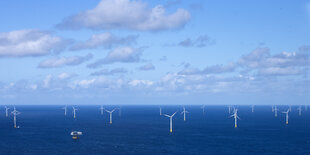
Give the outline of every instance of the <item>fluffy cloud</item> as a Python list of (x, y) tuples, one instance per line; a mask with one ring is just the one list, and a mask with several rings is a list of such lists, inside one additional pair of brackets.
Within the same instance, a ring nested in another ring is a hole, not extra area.
[(226, 65), (217, 65), (206, 67), (205, 69), (201, 70), (200, 70), (196, 68), (188, 68), (190, 67), (185, 68), (177, 74), (183, 75), (187, 75), (200, 74), (218, 74), (223, 73), (234, 72), (237, 66), (233, 63), (230, 63)]
[(72, 50), (91, 49), (92, 49), (100, 47), (109, 48), (110, 48), (117, 45), (129, 45), (135, 43), (138, 36), (134, 35), (130, 35), (126, 37), (119, 37), (115, 36), (110, 33), (106, 32), (106, 33), (92, 35), (91, 38), (84, 42), (80, 42), (75, 45), (70, 49)]
[(140, 57), (142, 53), (141, 54), (141, 49), (136, 49), (129, 47), (119, 47), (121, 48), (117, 48), (108, 53), (108, 55), (103, 59), (101, 59), (93, 63), (87, 65), (87, 67), (91, 68), (95, 68), (99, 67), (104, 64), (109, 64), (117, 62), (130, 63), (134, 62), (138, 62), (140, 61)]
[(147, 71), (151, 70), (155, 70), (155, 66), (153, 64), (149, 63), (149, 64), (144, 65), (140, 67), (139, 66), (139, 70)]
[(190, 47), (194, 47), (192, 46), (199, 47), (204, 47), (208, 45), (211, 45), (215, 43), (215, 41), (210, 39), (207, 35), (202, 35), (200, 36), (199, 36), (195, 39), (194, 40), (189, 38), (186, 39), (178, 43), (179, 46)]
[(56, 53), (63, 50), (67, 45), (70, 42), (60, 37), (54, 36), (49, 32), (42, 31), (38, 30), (30, 29), (28, 30), (18, 30), (9, 32), (1, 33), (0, 34), (0, 56), (3, 57), (17, 57), (36, 56), (40, 56), (47, 55), (52, 53)]
[(89, 54), (85, 56), (81, 56), (65, 57), (61, 57), (48, 59), (41, 62), (38, 66), (40, 68), (53, 68), (67, 66), (73, 66), (78, 65), (89, 60), (93, 58), (92, 54)]
[(144, 30), (157, 31), (178, 28), (184, 26), (189, 20), (191, 16), (189, 12), (183, 9), (179, 9), (175, 12), (170, 14), (166, 13), (165, 9), (162, 5), (158, 5), (151, 9), (147, 7), (147, 4), (140, 1), (122, 0), (103, 0), (93, 9), (85, 11), (73, 16), (64, 19), (57, 27), (64, 29), (73, 29), (88, 28), (97, 30), (100, 29), (115, 29), (119, 28), (123, 29)]
[(108, 75), (123, 74), (129, 72), (125, 69), (123, 68), (116, 68), (111, 70), (105, 69), (103, 69), (99, 71), (91, 73), (92, 76)]

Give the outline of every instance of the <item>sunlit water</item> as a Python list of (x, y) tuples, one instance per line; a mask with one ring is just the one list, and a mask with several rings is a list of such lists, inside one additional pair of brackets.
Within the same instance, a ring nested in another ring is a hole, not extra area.
[[(229, 117), (227, 106), (206, 106), (205, 115), (202, 114), (202, 110), (200, 106), (187, 106), (187, 120), (183, 122), (183, 116), (179, 112), (173, 119), (173, 133), (169, 133), (169, 118), (159, 115), (159, 106), (122, 106), (122, 110), (121, 117), (117, 110), (113, 114), (113, 124), (109, 125), (108, 113), (100, 114), (99, 106), (78, 106), (77, 117), (74, 121), (71, 107), (69, 107), (67, 116), (65, 117), (61, 106), (17, 106), (16, 109), (22, 113), (17, 116), (17, 123), (20, 127), (18, 130), (13, 128), (13, 116), (5, 117), (5, 110), (3, 109), (0, 114), (0, 154), (104, 154), (239, 154), (310, 154), (310, 111), (303, 111), (302, 116), (298, 116), (297, 107), (293, 107), (290, 116), (289, 125), (285, 125), (285, 115), (279, 112), (278, 117), (275, 118), (270, 106), (256, 106), (253, 114), (250, 106), (238, 106), (238, 113), (241, 119), (238, 122), (238, 128), (234, 129), (234, 119)], [(161, 106), (164, 113), (171, 114), (178, 110), (182, 111), (182, 106)], [(83, 136), (78, 140), (72, 140), (70, 132), (74, 130), (78, 130), (83, 132)], [(280, 111), (285, 111), (287, 107), (279, 106)], [(106, 106), (106, 108), (110, 110), (117, 106)]]

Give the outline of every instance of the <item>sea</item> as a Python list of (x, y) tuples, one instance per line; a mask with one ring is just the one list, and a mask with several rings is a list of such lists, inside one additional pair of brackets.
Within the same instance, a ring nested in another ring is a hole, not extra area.
[[(183, 120), (182, 110), (183, 106), (133, 105), (109, 106), (104, 106), (105, 109), (110, 110), (120, 107), (121, 110), (116, 109), (113, 113), (113, 123), (109, 125), (109, 114), (105, 111), (102, 116), (99, 110), (100, 106), (90, 105), (92, 106), (81, 105), (77, 106), (76, 119), (73, 118), (72, 107), (68, 106), (67, 116), (65, 116), (61, 105), (41, 106), (20, 105), (15, 107), (21, 114), (17, 115), (17, 124), (20, 128), (13, 128), (13, 116), (6, 117), (4, 107), (0, 112), (0, 155), (59, 155), (67, 154), (72, 155), (97, 155), (114, 154), (118, 155), (125, 154), (154, 154), (158, 155), (165, 154), (237, 154), (310, 154), (310, 108), (307, 112), (303, 107), (302, 116), (298, 115), (297, 106), (293, 106), (292, 110), (289, 114), (289, 124), (285, 125), (285, 114), (280, 112), (288, 110), (288, 106), (278, 106), (279, 112), (276, 118), (270, 106), (255, 106), (254, 112), (251, 112), (251, 106), (236, 106), (240, 120), (238, 120), (238, 127), (234, 129), (234, 118), (229, 117), (228, 106), (205, 106), (205, 113), (203, 113), (201, 106), (185, 106), (187, 111), (186, 121)], [(177, 113), (173, 118), (173, 132), (169, 133), (169, 118), (159, 114), (159, 107), (162, 107), (162, 113), (170, 115), (177, 111)], [(80, 131), (84, 134), (77, 140), (73, 140), (70, 134), (72, 131)], [(10, 112), (14, 107), (10, 106)]]

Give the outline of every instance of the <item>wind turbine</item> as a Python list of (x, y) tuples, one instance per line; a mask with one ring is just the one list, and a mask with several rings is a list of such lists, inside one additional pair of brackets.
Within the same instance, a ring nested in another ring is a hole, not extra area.
[(234, 114), (229, 117), (234, 117), (235, 123), (235, 128), (237, 128), (237, 119), (240, 119), (238, 115), (237, 116), (238, 109), (235, 109), (234, 112)]
[(166, 114), (162, 114), (165, 116), (170, 118), (170, 133), (172, 133), (172, 120), (173, 116), (178, 112), (176, 110), (176, 112), (171, 115), (171, 116)]
[(272, 108), (272, 112), (276, 113), (275, 114), (275, 117), (277, 117), (277, 115), (278, 111), (277, 106), (273, 106)]
[(288, 115), (290, 111), (290, 109), (289, 109), (285, 112), (281, 112), (286, 114), (286, 124), (288, 124), (289, 115)]
[(116, 109), (115, 108), (111, 111), (109, 111), (105, 109), (106, 112), (110, 113), (110, 124), (112, 124), (112, 114)]
[(14, 105), (14, 109), (11, 113), (13, 114), (14, 118), (14, 128), (19, 128), (19, 126), (16, 126), (16, 116), (20, 114), (20, 112), (16, 110), (15, 106)]
[(74, 115), (74, 120), (76, 117), (76, 111), (79, 110), (74, 107), (72, 107), (73, 109), (73, 111), (72, 111)]
[(252, 114), (254, 111), (254, 105), (252, 105), (251, 108)]
[(119, 108), (117, 108), (119, 112), (119, 117), (121, 117), (122, 111), (120, 106)]
[(228, 111), (230, 115), (232, 108), (232, 106), (228, 106)]
[(297, 109), (299, 112), (299, 116), (301, 116), (301, 113), (302, 109), (300, 105)]
[(200, 108), (202, 108), (203, 115), (205, 115), (205, 105), (204, 105)]
[(289, 111), (292, 111), (292, 105), (289, 105)]
[(10, 108), (9, 109), (6, 105), (5, 107), (6, 117), (8, 117), (8, 111)]
[(159, 107), (159, 114), (162, 115), (162, 109), (163, 108)]
[(61, 109), (64, 109), (64, 114), (66, 117), (67, 113), (67, 105)]
[(99, 108), (101, 112), (101, 115), (103, 115), (103, 111), (104, 109), (102, 104), (100, 108)]
[(180, 113), (183, 114), (184, 120), (185, 122), (186, 120), (186, 113), (190, 113), (187, 111), (186, 111), (185, 107), (183, 107), (183, 111)]

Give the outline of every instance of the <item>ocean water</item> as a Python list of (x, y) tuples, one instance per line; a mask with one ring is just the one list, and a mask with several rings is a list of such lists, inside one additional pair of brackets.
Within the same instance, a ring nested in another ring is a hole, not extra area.
[[(18, 130), (13, 128), (13, 116), (5, 117), (5, 109), (1, 110), (0, 115), (0, 154), (23, 154), (36, 155), (49, 154), (53, 155), (62, 154), (175, 154), (310, 154), (310, 111), (303, 111), (302, 116), (298, 116), (297, 107), (293, 107), (290, 114), (289, 125), (285, 125), (285, 115), (279, 112), (277, 118), (275, 118), (270, 106), (256, 106), (253, 114), (250, 106), (237, 106), (238, 110), (238, 114), (241, 120), (238, 120), (238, 128), (234, 129), (234, 119), (229, 117), (227, 106), (206, 106), (205, 115), (203, 115), (200, 106), (186, 106), (188, 111), (187, 120), (183, 122), (183, 116), (179, 112), (173, 119), (173, 133), (169, 133), (169, 118), (159, 115), (159, 106), (122, 106), (122, 110), (121, 117), (117, 110), (113, 114), (113, 124), (109, 124), (109, 115), (105, 111), (104, 115), (100, 115), (99, 106), (77, 106), (77, 118), (73, 120), (72, 108), (69, 106), (67, 116), (65, 116), (61, 106), (17, 106), (16, 109), (22, 113), (17, 116), (17, 125), (21, 127)], [(161, 106), (164, 113), (171, 114), (178, 110), (182, 111), (182, 106)], [(72, 140), (70, 132), (74, 130), (82, 131), (83, 133), (79, 140)], [(286, 110), (288, 106), (279, 106), (280, 111)], [(118, 106), (105, 106), (105, 108), (110, 110)]]

